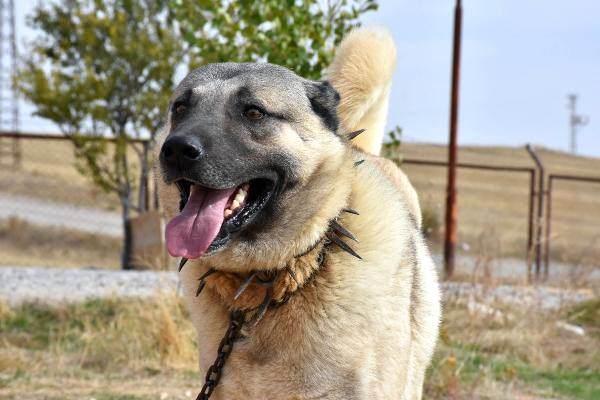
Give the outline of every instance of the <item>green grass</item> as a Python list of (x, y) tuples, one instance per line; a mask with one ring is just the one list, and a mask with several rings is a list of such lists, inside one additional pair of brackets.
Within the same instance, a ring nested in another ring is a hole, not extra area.
[(552, 392), (572, 398), (584, 400), (595, 400), (600, 398), (600, 372), (589, 370), (563, 370), (559, 368), (548, 371), (541, 371), (533, 369), (525, 365), (516, 366), (518, 373), (519, 379), (545, 389), (551, 389)]
[[(600, 370), (582, 369), (565, 370), (559, 367), (546, 370), (540, 369), (513, 357), (507, 357), (501, 354), (492, 354), (483, 352), (460, 343), (454, 343), (443, 347), (439, 350), (433, 363), (434, 367), (429, 369), (429, 393), (442, 397), (448, 394), (447, 389), (453, 385), (448, 385), (450, 375), (456, 378), (455, 386), (462, 388), (464, 394), (474, 390), (484, 380), (507, 385), (515, 385), (520, 386), (540, 395), (560, 396), (572, 399), (589, 400), (595, 400), (600, 398)], [(432, 387), (431, 381), (436, 379), (441, 387)]]

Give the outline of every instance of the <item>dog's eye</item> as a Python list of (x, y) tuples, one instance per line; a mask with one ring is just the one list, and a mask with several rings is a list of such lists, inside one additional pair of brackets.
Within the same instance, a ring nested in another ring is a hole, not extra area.
[(173, 108), (173, 112), (177, 115), (179, 115), (185, 112), (187, 108), (185, 105), (180, 103), (181, 104), (175, 104)]
[(244, 115), (247, 119), (252, 120), (259, 120), (263, 118), (265, 114), (260, 110), (258, 108), (252, 107), (244, 111)]

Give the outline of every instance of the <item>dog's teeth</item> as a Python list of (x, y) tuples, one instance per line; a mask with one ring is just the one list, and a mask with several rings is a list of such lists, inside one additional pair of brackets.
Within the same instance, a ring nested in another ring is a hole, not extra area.
[(236, 201), (237, 199), (239, 203), (242, 203), (245, 198), (247, 194), (243, 189), (240, 189), (238, 193), (236, 194), (235, 199)]
[(237, 209), (240, 205), (240, 202), (236, 199), (238, 198), (234, 199), (232, 203), (231, 208), (233, 210)]
[(230, 209), (226, 209), (224, 212), (224, 217), (226, 218), (232, 215), (233, 213), (234, 212)]

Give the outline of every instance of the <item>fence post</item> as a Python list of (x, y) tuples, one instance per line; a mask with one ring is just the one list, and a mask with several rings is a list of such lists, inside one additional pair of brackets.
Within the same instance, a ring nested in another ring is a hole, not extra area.
[(529, 176), (529, 198), (528, 221), (528, 234), (526, 256), (528, 281), (532, 281), (532, 258), (534, 249), (533, 246), (533, 231), (534, 219), (535, 197), (535, 170), (531, 168)]
[(547, 194), (546, 213), (546, 218), (545, 241), (544, 246), (545, 250), (544, 259), (544, 280), (548, 280), (550, 249), (551, 220), (552, 204), (552, 190), (553, 176), (554, 175), (550, 174), (548, 180)]
[(541, 268), (542, 246), (541, 248), (542, 234), (542, 228), (544, 212), (543, 208), (544, 196), (544, 186), (545, 172), (543, 164), (535, 151), (530, 144), (526, 144), (526, 149), (536, 165), (538, 170), (538, 194), (537, 219), (536, 228), (535, 251), (536, 266), (535, 273), (536, 280), (539, 280)]

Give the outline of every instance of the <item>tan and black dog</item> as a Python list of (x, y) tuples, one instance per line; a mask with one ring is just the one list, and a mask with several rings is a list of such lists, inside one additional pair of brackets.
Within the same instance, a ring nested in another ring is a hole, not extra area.
[[(175, 90), (166, 127), (159, 146), (160, 196), (169, 220), (165, 237), (170, 255), (188, 260), (180, 273), (185, 296), (198, 336), (201, 372), (205, 373), (216, 359), (218, 346), (233, 316), (243, 324), (211, 399), (303, 400), (308, 399), (421, 399), (424, 375), (435, 346), (440, 315), (440, 299), (435, 268), (420, 231), (421, 219), (417, 196), (403, 173), (392, 163), (377, 156), (382, 139), (395, 54), (393, 42), (385, 31), (364, 29), (352, 32), (341, 44), (324, 82), (307, 80), (282, 67), (269, 64), (244, 64), (228, 63), (207, 65), (190, 73)], [(360, 129), (367, 131), (352, 141), (347, 135)]]

